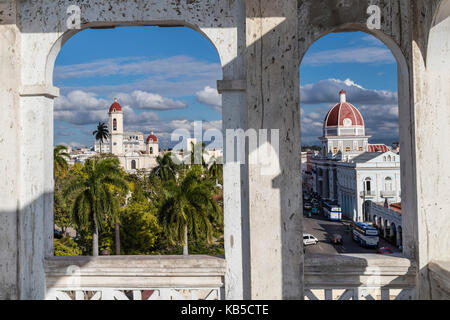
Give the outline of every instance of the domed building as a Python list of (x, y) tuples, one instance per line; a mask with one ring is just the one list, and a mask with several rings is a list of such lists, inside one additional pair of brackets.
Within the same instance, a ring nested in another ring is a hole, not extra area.
[(365, 125), (363, 117), (357, 108), (350, 103), (347, 102), (345, 90), (341, 90), (339, 94), (340, 96), (340, 102), (337, 104), (328, 112), (324, 121), (323, 131), (323, 135), (320, 139), (322, 143), (322, 150), (324, 157), (328, 154), (335, 155), (339, 153), (344, 154), (354, 154), (362, 152), (367, 152), (369, 144), (367, 140), (371, 137), (365, 134)]
[[(124, 131), (123, 120), (123, 109), (116, 98), (114, 102), (110, 107), (108, 112), (110, 137), (107, 141), (103, 142), (102, 149), (103, 153), (110, 153), (117, 156), (124, 170), (131, 173), (137, 170), (143, 170), (148, 171), (157, 166), (156, 159), (159, 154), (159, 144), (158, 139), (152, 131), (146, 139), (142, 132), (128, 131)], [(95, 151), (100, 152), (100, 146), (98, 141), (95, 142)]]
[(323, 136), (319, 138), (322, 145), (322, 152), (308, 159), (308, 169), (305, 173), (304, 181), (311, 181), (311, 185), (306, 188), (318, 193), (322, 199), (332, 205), (339, 206), (342, 210), (343, 215), (355, 221), (369, 221), (363, 205), (369, 201), (376, 203), (396, 203), (401, 201), (400, 194), (400, 157), (398, 153), (394, 153), (385, 145), (373, 145), (369, 143), (370, 136), (366, 135), (365, 124), (363, 116), (357, 108), (347, 101), (346, 92), (342, 89), (339, 93), (339, 102), (331, 108), (324, 119), (323, 130)]

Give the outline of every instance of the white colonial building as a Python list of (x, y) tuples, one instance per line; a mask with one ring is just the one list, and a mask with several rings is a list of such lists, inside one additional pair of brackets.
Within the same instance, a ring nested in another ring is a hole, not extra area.
[(340, 94), (340, 102), (329, 111), (324, 121), (323, 136), (319, 138), (322, 143), (322, 152), (310, 159), (312, 170), (307, 172), (311, 177), (313, 191), (318, 193), (322, 199), (338, 203), (341, 207), (345, 216), (356, 221), (368, 221), (369, 217), (365, 213), (364, 203), (369, 200), (373, 202), (385, 202), (385, 198), (390, 203), (401, 201), (400, 166), (400, 156), (392, 151), (385, 145), (375, 145), (369, 144), (369, 137), (365, 133), (365, 124), (362, 116), (358, 109), (346, 101), (346, 93), (342, 90)]
[(148, 171), (157, 166), (156, 158), (159, 156), (159, 145), (157, 137), (152, 132), (145, 140), (143, 132), (124, 132), (123, 120), (123, 111), (121, 106), (116, 99), (110, 107), (108, 112), (110, 137), (100, 145), (99, 141), (95, 141), (95, 151), (100, 153), (100, 146), (103, 153), (111, 153), (117, 156), (123, 168), (128, 172), (133, 172), (137, 170), (144, 170)]

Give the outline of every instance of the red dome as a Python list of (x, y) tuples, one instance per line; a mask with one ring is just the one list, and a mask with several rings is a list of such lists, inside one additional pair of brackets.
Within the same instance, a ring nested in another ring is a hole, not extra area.
[(109, 112), (109, 113), (116, 112), (122, 112), (122, 108), (120, 104), (118, 102), (116, 98), (115, 101), (110, 107)]
[(153, 131), (148, 137), (146, 141), (147, 144), (151, 142), (155, 143), (159, 141), (158, 140), (157, 138), (153, 133)]
[(331, 127), (346, 126), (364, 126), (364, 121), (362, 116), (358, 109), (351, 104), (346, 101), (345, 91), (343, 89), (340, 93), (341, 98), (341, 102), (334, 106), (328, 113), (325, 119), (324, 127), (327, 128)]

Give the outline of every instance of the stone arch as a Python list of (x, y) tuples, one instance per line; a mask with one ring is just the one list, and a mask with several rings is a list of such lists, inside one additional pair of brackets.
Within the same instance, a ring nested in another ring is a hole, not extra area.
[(397, 245), (397, 228), (394, 222), (393, 221), (390, 225), (390, 231), (389, 240), (390, 240), (392, 244)]
[(428, 38), (428, 43), (426, 59), (426, 65), (429, 69), (437, 71), (442, 71), (442, 64), (445, 64), (448, 71), (449, 62), (446, 58), (448, 53), (444, 48), (448, 48), (450, 41), (448, 38), (448, 34), (450, 27), (450, 1), (446, 0), (441, 0), (436, 8)]
[(383, 231), (384, 237), (385, 239), (389, 239), (390, 233), (390, 224), (388, 220), (386, 219), (384, 219), (383, 228), (384, 226)]
[[(328, 4), (334, 8), (323, 8), (324, 2), (309, 0), (300, 4), (298, 10), (299, 22), (298, 26), (299, 56), (301, 65), (305, 55), (313, 44), (323, 37), (332, 33), (347, 32), (364, 32), (373, 36), (385, 44), (393, 55), (397, 63), (397, 69), (399, 120), (399, 137), (402, 144), (400, 161), (401, 165), (401, 189), (406, 196), (402, 198), (402, 206), (409, 211), (417, 213), (417, 180), (413, 178), (416, 166), (416, 129), (414, 107), (414, 102), (411, 93), (413, 83), (410, 72), (412, 63), (410, 58), (411, 52), (409, 39), (398, 34), (398, 30), (409, 28), (402, 19), (400, 11), (408, 11), (407, 3), (399, 3), (399, 7), (389, 12), (389, 5), (383, 8), (382, 16), (390, 20), (391, 24), (382, 24), (382, 30), (369, 30), (366, 24), (368, 16), (366, 12), (368, 5), (366, 1), (350, 1), (345, 4), (334, 2)], [(406, 241), (412, 245), (414, 241), (413, 228), (407, 228)], [(381, 237), (384, 233), (385, 229), (383, 221), (378, 222)], [(412, 250), (406, 250), (405, 255), (414, 258), (417, 254)], [(410, 225), (414, 225), (413, 216), (407, 217), (403, 216), (401, 220), (411, 220)], [(352, 6), (349, 11), (347, 6)]]
[[(50, 87), (53, 86), (53, 76), (55, 61), (64, 44), (77, 34), (85, 30), (93, 28), (101, 29), (102, 27), (107, 28), (111, 28), (131, 26), (140, 26), (142, 25), (150, 27), (155, 26), (160, 26), (164, 25), (164, 22), (158, 21), (148, 21), (143, 24), (134, 22), (130, 22), (127, 24), (112, 24), (108, 22), (99, 23), (95, 23), (95, 27), (90, 24), (83, 25), (81, 30), (68, 30), (61, 35), (52, 45), (47, 57), (45, 72), (45, 84)], [(199, 33), (213, 45), (219, 57), (223, 70), (225, 66), (224, 60), (227, 60), (221, 50), (221, 45), (217, 42), (213, 41), (204, 30), (183, 20), (171, 22), (177, 26), (185, 26)]]
[(397, 228), (397, 246), (400, 248), (404, 247), (403, 246), (403, 236), (402, 231), (403, 233), (402, 227), (399, 225)]
[(383, 223), (383, 221), (382, 217), (378, 217), (377, 220), (377, 228), (379, 231), (379, 235), (380, 237), (383, 236), (384, 230)]
[[(91, 1), (73, 0), (64, 0), (58, 1), (44, 0), (37, 2), (23, 2), (21, 10), (22, 16), (23, 51), (22, 64), (22, 104), (27, 108), (38, 104), (43, 113), (42, 118), (50, 124), (53, 118), (53, 99), (59, 95), (59, 90), (53, 86), (53, 74), (55, 61), (64, 44), (77, 33), (89, 28), (108, 28), (124, 26), (158, 26), (165, 27), (184, 26), (190, 28), (204, 36), (216, 49), (222, 68), (222, 76), (217, 88), (222, 91), (223, 130), (237, 126), (245, 128), (245, 76), (244, 54), (245, 46), (245, 19), (242, 19), (242, 3), (238, 1), (223, 1), (212, 3), (208, 1), (164, 1), (150, 2), (142, 0), (101, 0), (95, 2), (95, 7), (90, 7)], [(249, 278), (243, 269), (245, 251), (241, 246), (249, 246), (247, 236), (241, 232), (241, 216), (235, 212), (246, 214), (244, 206), (239, 198), (232, 203), (224, 202), (225, 248), (227, 264), (225, 290), (227, 298), (242, 299), (244, 282), (249, 282)], [(49, 125), (45, 134), (47, 143), (39, 146), (45, 157), (41, 165), (46, 168), (43, 186), (48, 194), (45, 205), (51, 208), (53, 204), (53, 195), (52, 172), (50, 164), (52, 147), (53, 126)], [(44, 246), (45, 256), (53, 256), (53, 214), (51, 209), (43, 212), (45, 227)], [(67, 16), (66, 8), (73, 4), (78, 5), (82, 8), (81, 30), (67, 30), (66, 25)], [(231, 167), (224, 166), (224, 177), (228, 178), (224, 185), (224, 194), (231, 193), (230, 186), (240, 181), (242, 173)], [(48, 12), (45, 18), (39, 19), (29, 12)], [(35, 132), (33, 127), (24, 128), (25, 136), (27, 131)], [(107, 9), (114, 5), (114, 10)]]

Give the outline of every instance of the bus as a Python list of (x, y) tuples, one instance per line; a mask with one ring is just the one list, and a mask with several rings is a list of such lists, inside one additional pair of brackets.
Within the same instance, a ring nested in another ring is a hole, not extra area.
[(324, 216), (330, 220), (331, 221), (342, 221), (342, 211), (340, 207), (337, 204), (326, 202), (323, 205), (323, 210)]
[(379, 235), (378, 230), (374, 227), (372, 225), (360, 222), (352, 222), (352, 236), (354, 241), (359, 242), (360, 246), (365, 247), (369, 247), (373, 248), (378, 247), (379, 243)]

